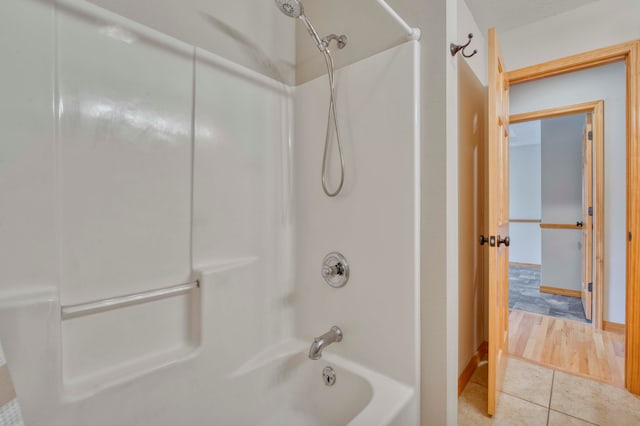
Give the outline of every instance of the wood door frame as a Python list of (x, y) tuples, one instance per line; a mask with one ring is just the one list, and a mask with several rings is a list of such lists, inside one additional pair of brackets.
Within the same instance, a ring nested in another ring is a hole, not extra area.
[(626, 67), (626, 91), (627, 177), (627, 229), (629, 236), (636, 235), (635, 239), (629, 238), (627, 243), (626, 258), (626, 319), (625, 358), (625, 387), (632, 393), (640, 395), (640, 246), (636, 243), (640, 235), (640, 164), (640, 84), (640, 39), (608, 47), (508, 72), (506, 76), (511, 85), (595, 67), (615, 62), (625, 61)]
[[(576, 114), (591, 113), (593, 118), (593, 156), (594, 168), (593, 181), (595, 196), (593, 201), (594, 215), (594, 267), (593, 298), (594, 296), (592, 323), (595, 328), (602, 330), (603, 326), (604, 270), (604, 170), (604, 100), (598, 100), (589, 102), (512, 115), (510, 117), (510, 124), (558, 117)], [(566, 229), (579, 229), (576, 225), (541, 224), (539, 228)]]

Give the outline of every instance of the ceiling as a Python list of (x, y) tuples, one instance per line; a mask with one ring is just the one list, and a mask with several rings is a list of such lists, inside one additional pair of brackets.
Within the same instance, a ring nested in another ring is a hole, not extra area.
[(590, 3), (593, 3), (600, 0), (465, 0), (478, 24), (483, 33), (486, 33), (489, 28), (494, 27), (503, 32), (514, 28), (528, 24), (575, 9)]

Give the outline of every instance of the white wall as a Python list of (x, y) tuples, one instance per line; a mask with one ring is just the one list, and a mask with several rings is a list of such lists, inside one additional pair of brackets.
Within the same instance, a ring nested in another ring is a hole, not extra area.
[(625, 312), (625, 295), (626, 233), (625, 229), (626, 213), (626, 177), (625, 94), (625, 63), (616, 63), (597, 68), (512, 86), (510, 90), (510, 113), (515, 114), (603, 99), (605, 103), (605, 266), (605, 281), (604, 320), (624, 324)]
[(542, 199), (541, 190), (541, 184), (542, 180), (541, 171), (541, 146), (539, 142), (538, 144), (515, 146), (510, 146), (510, 173), (509, 177), (510, 191), (510, 218), (523, 219), (540, 219), (542, 208), (541, 203)]
[[(542, 158), (542, 222), (552, 224), (574, 224), (582, 219), (582, 156), (583, 134), (586, 123), (585, 114), (576, 114), (570, 116), (558, 117), (542, 120), (541, 144)], [(542, 258), (541, 285), (576, 290), (581, 290), (582, 270), (582, 232), (578, 230), (544, 229), (542, 233)]]
[(574, 223), (582, 218), (582, 154), (583, 134), (586, 123), (585, 113), (568, 116), (551, 118), (542, 120), (542, 141), (541, 145), (542, 155), (542, 212), (542, 220), (547, 223)]
[[(339, 96), (337, 106), (345, 158), (345, 186), (337, 198), (328, 198), (322, 191), (320, 179), (328, 103), (327, 77), (318, 78), (296, 88), (295, 111), (294, 165), (296, 232), (295, 280), (296, 284), (296, 335), (308, 342), (337, 324), (344, 332), (343, 341), (326, 349), (368, 366), (417, 389), (419, 353), (417, 300), (419, 280), (417, 265), (420, 256), (417, 251), (418, 225), (416, 211), (419, 198), (416, 161), (418, 151), (415, 116), (417, 98), (414, 69), (418, 44), (407, 43), (341, 69), (336, 76)], [(335, 250), (346, 256), (351, 268), (351, 278), (345, 287), (338, 289), (330, 288), (320, 276), (320, 267), (324, 256)], [(334, 187), (339, 169), (333, 168), (329, 176), (330, 188)], [(373, 344), (382, 337), (384, 344)], [(332, 151), (334, 165), (336, 151)]]
[[(511, 146), (509, 155), (510, 167), (509, 183), (510, 187), (510, 219), (541, 219), (541, 146), (538, 140), (537, 144)], [(538, 223), (510, 223), (510, 236), (512, 241), (509, 250), (509, 261), (514, 262), (541, 265), (541, 231)]]
[(539, 223), (510, 223), (510, 231), (511, 245), (509, 249), (509, 262), (520, 263), (535, 265), (542, 265), (542, 235)]
[[(12, 102), (4, 102), (0, 120), (5, 138), (0, 147), (0, 335), (27, 425), (200, 424), (256, 423), (257, 408), (247, 410), (247, 403), (280, 404), (268, 376), (248, 387), (243, 377), (230, 378), (230, 373), (274, 343), (292, 337), (291, 214), (289, 151), (292, 109), (291, 89), (273, 80), (80, 0), (51, 2), (38, 0), (7, 0), (0, 5), (0, 54), (6, 62), (0, 87)], [(60, 304), (83, 302), (178, 284), (198, 277), (202, 287), (186, 296), (173, 297), (71, 320), (60, 320)]]
[(500, 34), (506, 66), (508, 70), (512, 70), (567, 56), (640, 38), (640, 2), (633, 0), (599, 0), (574, 10), (505, 32)]

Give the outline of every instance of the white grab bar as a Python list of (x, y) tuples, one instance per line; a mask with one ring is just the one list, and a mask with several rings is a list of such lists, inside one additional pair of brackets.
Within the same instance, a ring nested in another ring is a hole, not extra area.
[(104, 299), (86, 303), (65, 306), (61, 306), (61, 316), (63, 320), (83, 316), (136, 304), (148, 302), (163, 298), (175, 296), (191, 291), (199, 286), (199, 281), (179, 285), (161, 289), (148, 291), (119, 297)]
[(421, 30), (418, 28), (414, 28), (408, 25), (406, 21), (400, 17), (396, 11), (387, 4), (385, 0), (377, 0), (381, 7), (386, 10), (396, 22), (406, 31), (408, 36), (410, 40), (419, 40), (421, 37)]

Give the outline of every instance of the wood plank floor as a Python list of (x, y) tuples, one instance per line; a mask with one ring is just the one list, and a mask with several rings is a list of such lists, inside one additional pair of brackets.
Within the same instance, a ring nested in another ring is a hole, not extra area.
[(595, 330), (590, 324), (564, 319), (551, 317), (517, 310), (511, 310), (509, 318), (509, 350), (511, 355), (548, 367), (622, 387), (624, 386), (624, 334), (615, 332)]

